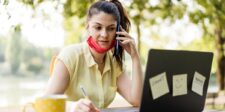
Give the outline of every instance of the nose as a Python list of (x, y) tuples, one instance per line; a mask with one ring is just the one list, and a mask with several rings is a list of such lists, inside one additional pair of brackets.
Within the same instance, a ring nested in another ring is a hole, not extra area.
[(100, 37), (107, 37), (108, 33), (106, 29), (104, 29), (102, 30), (100, 35), (102, 36)]

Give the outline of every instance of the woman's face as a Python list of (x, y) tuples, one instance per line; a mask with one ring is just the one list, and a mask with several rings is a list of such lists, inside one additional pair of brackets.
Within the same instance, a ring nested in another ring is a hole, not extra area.
[(102, 12), (101, 12), (97, 14), (92, 16), (89, 20), (88, 23), (88, 29), (89, 35), (93, 37), (93, 39), (97, 42), (100, 47), (104, 48), (108, 48), (110, 47), (112, 42), (115, 38), (116, 28), (117, 22), (113, 17), (112, 15)]

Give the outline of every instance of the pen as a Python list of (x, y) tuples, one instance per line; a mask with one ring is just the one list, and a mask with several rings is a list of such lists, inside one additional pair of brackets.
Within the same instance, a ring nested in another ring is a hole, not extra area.
[(88, 99), (89, 99), (86, 92), (85, 91), (83, 87), (84, 86), (80, 86), (80, 88), (84, 97)]
[[(81, 84), (80, 88), (84, 97), (87, 99), (89, 99), (86, 92), (85, 91), (82, 85)], [(100, 109), (96, 108), (97, 107), (93, 104), (95, 108), (95, 109), (99, 111), (96, 112), (101, 112), (98, 110)]]

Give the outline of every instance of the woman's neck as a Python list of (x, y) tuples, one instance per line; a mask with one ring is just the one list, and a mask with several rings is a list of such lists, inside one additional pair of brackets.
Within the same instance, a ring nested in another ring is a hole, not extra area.
[(89, 48), (92, 55), (94, 59), (97, 64), (101, 64), (104, 63), (104, 58), (106, 54), (107, 53), (97, 53), (94, 49), (90, 48)]

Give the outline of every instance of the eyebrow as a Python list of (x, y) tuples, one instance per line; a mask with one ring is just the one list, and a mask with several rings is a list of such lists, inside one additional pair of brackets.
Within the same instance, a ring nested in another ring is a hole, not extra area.
[[(114, 24), (110, 24), (112, 25), (108, 25), (107, 27), (113, 26), (117, 26)], [(95, 24), (101, 25), (103, 25), (97, 22), (95, 22)]]

